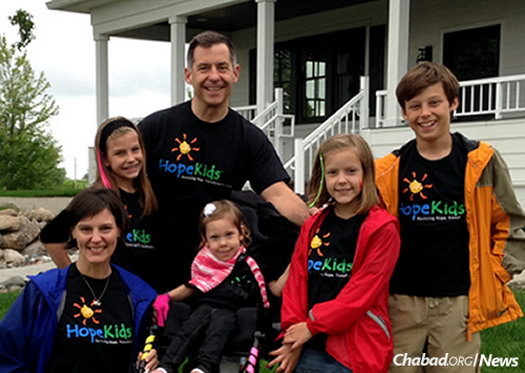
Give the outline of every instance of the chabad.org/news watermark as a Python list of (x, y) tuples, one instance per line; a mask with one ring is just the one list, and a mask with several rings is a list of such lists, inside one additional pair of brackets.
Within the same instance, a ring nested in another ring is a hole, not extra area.
[(412, 357), (405, 353), (395, 354), (393, 358), (393, 363), (395, 366), (412, 367), (466, 367), (500, 367), (504, 368), (517, 367), (519, 366), (519, 357), (499, 357), (492, 354), (480, 354), (478, 353), (474, 356), (454, 356), (447, 353), (443, 356), (439, 357), (431, 357), (424, 353), (420, 356)]

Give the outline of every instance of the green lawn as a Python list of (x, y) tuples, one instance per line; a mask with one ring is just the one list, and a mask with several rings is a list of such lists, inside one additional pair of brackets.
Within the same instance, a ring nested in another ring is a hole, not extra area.
[[(491, 353), (495, 357), (519, 357), (519, 366), (515, 368), (510, 368), (494, 367), (492, 368), (482, 367), (482, 373), (494, 373), (499, 372), (512, 373), (523, 372), (525, 369), (525, 345), (524, 341), (525, 335), (525, 317), (516, 321), (485, 330), (481, 333), (482, 343), (481, 353), (488, 357)], [(10, 305), (19, 293), (0, 293), (0, 319), (2, 318)], [(525, 291), (522, 290), (515, 293), (521, 306), (525, 311)], [(261, 368), (261, 373), (266, 373), (269, 371)]]
[[(481, 373), (490, 373), (503, 372), (508, 373), (521, 372), (525, 371), (525, 345), (524, 341), (525, 335), (525, 318), (521, 318), (516, 321), (485, 330), (481, 332), (481, 337), (482, 341), (481, 348), (481, 353), (487, 356), (491, 354), (495, 357), (519, 357), (519, 366), (515, 368), (491, 367), (493, 368), (483, 367)], [(515, 292), (516, 297), (525, 313), (525, 290)]]

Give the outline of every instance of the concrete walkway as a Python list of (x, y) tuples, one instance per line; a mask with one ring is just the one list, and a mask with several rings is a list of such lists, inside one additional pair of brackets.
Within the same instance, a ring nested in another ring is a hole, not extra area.
[(71, 201), (72, 197), (0, 197), (0, 206), (9, 203), (15, 205), (22, 210), (27, 210), (36, 209), (40, 207), (48, 210), (56, 215), (65, 208), (70, 201)]
[(49, 263), (30, 265), (21, 267), (1, 269), (0, 272), (0, 283), (5, 281), (9, 279), (10, 277), (15, 276), (20, 276), (25, 278), (29, 275), (35, 275), (39, 273), (55, 267), (54, 263), (50, 262)]

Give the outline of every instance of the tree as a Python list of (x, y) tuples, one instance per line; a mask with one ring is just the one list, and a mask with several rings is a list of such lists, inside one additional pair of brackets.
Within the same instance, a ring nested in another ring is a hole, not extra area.
[(36, 74), (29, 61), (25, 49), (30, 41), (34, 38), (32, 16), (23, 10), (18, 10), (15, 16), (9, 18), (13, 24), (19, 25), (21, 41), (10, 46), (5, 36), (0, 34), (0, 188), (7, 189), (23, 189), (46, 188), (62, 185), (65, 178), (65, 170), (57, 168), (61, 159), (61, 148), (50, 134), (47, 127), (49, 119), (58, 114), (58, 108), (52, 96), (47, 93), (50, 85), (43, 73)]

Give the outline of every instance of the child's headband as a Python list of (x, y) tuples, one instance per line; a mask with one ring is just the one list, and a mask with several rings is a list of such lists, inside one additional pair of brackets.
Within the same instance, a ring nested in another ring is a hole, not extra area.
[(134, 129), (136, 132), (136, 128), (133, 123), (126, 119), (116, 119), (108, 124), (102, 129), (99, 140), (98, 149), (96, 152), (96, 159), (99, 171), (101, 181), (104, 187), (111, 189), (112, 185), (105, 172), (104, 166), (102, 160), (101, 151), (106, 151), (105, 147), (106, 147), (107, 140), (112, 133), (117, 129), (123, 127), (128, 127)]
[(325, 174), (324, 165), (324, 159), (322, 153), (319, 153), (319, 158), (321, 175), (320, 176), (319, 187), (316, 195), (314, 199), (308, 206), (310, 208), (314, 207), (317, 203), (318, 202), (322, 192), (324, 185), (324, 178)]
[(117, 129), (123, 127), (128, 127), (136, 131), (136, 128), (133, 123), (126, 119), (117, 119), (112, 121), (108, 124), (102, 129), (99, 141), (99, 148), (105, 147), (103, 149), (104, 152), (108, 137)]

